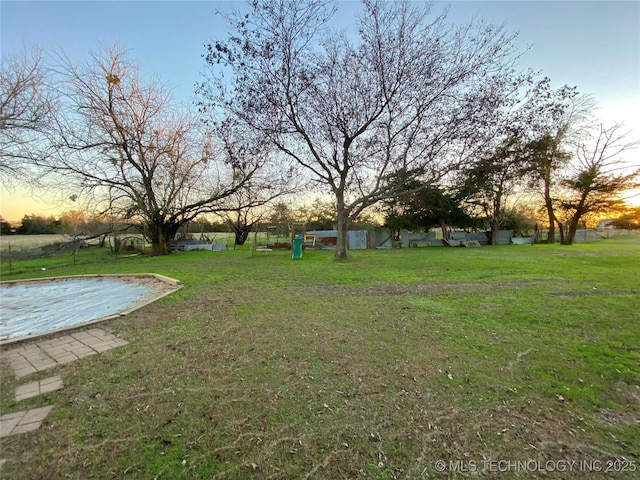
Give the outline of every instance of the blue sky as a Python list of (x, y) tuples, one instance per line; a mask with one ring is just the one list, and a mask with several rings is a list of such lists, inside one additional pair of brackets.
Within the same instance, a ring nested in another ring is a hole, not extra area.
[[(1, 50), (3, 54), (20, 49), (23, 44), (37, 44), (46, 51), (61, 50), (73, 60), (85, 58), (102, 44), (110, 44), (116, 41), (130, 50), (131, 58), (138, 62), (144, 75), (155, 75), (172, 87), (178, 99), (187, 102), (193, 97), (194, 84), (200, 80), (205, 64), (201, 56), (208, 41), (226, 36), (226, 21), (216, 14), (216, 10), (229, 11), (243, 7), (243, 2), (225, 1), (21, 1), (1, 0), (0, 5)], [(508, 31), (519, 31), (518, 44), (520, 48), (531, 47), (521, 60), (522, 68), (530, 67), (550, 77), (556, 88), (564, 84), (577, 85), (580, 92), (593, 94), (600, 108), (596, 113), (606, 123), (623, 122), (634, 131), (633, 138), (640, 138), (640, 16), (640, 1), (478, 1), (435, 2), (435, 11), (450, 6), (449, 20), (462, 23), (476, 16), (497, 24), (505, 23)], [(25, 192), (14, 192), (11, 203), (5, 191), (0, 198), (0, 214), (10, 220), (18, 220), (26, 213), (51, 214), (55, 207), (48, 209), (41, 202), (31, 203)], [(346, 27), (360, 4), (357, 0), (340, 2), (339, 22)]]

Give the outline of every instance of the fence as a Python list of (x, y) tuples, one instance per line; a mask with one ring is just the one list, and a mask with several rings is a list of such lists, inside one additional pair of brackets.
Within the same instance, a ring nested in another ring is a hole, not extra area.
[(96, 245), (88, 244), (83, 240), (77, 239), (37, 245), (38, 241), (43, 242), (47, 239), (30, 239), (31, 243), (15, 237), (14, 242), (3, 237), (0, 252), (0, 273), (2, 277), (52, 268), (71, 265), (98, 263), (102, 263), (106, 260), (116, 261), (121, 258), (138, 253), (130, 251), (114, 251), (113, 244), (109, 247), (100, 248)]
[[(2, 235), (0, 239), (0, 275), (4, 279), (9, 276), (55, 268), (74, 265), (85, 265), (123, 261), (138, 255), (150, 252), (150, 245), (144, 242), (141, 235), (130, 235), (108, 236), (101, 243), (96, 239), (90, 240), (74, 238), (63, 235)], [(234, 234), (210, 233), (206, 237), (217, 245), (227, 243), (229, 250), (234, 248)], [(235, 246), (236, 250), (250, 250), (254, 236), (250, 235), (249, 239), (244, 246)], [(259, 234), (257, 238), (259, 245), (266, 244), (266, 234)]]
[(606, 228), (597, 230), (598, 234), (599, 234), (605, 238), (632, 237), (640, 237), (640, 230), (627, 230)]

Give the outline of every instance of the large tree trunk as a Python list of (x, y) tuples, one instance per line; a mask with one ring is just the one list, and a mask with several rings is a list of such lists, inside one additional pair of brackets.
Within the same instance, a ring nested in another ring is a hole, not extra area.
[(160, 225), (151, 225), (151, 239), (152, 255), (167, 255), (171, 253), (170, 244), (174, 239), (180, 225), (160, 224)]
[(348, 249), (348, 231), (350, 223), (347, 212), (345, 209), (343, 200), (339, 198), (337, 205), (337, 240), (336, 249), (334, 255), (334, 259), (345, 259), (350, 257)]
[(575, 239), (576, 232), (583, 216), (587, 211), (584, 207), (586, 200), (587, 196), (587, 192), (583, 192), (579, 202), (575, 208), (575, 211), (568, 224), (568, 231), (565, 236), (565, 237), (561, 239), (561, 244), (566, 245), (572, 245)]
[(553, 208), (553, 204), (550, 191), (551, 187), (551, 162), (547, 162), (545, 165), (544, 188), (544, 195), (545, 205), (547, 212), (549, 224), (549, 228), (548, 232), (547, 241), (548, 244), (555, 244), (555, 216)]
[(254, 225), (247, 224), (246, 220), (243, 216), (240, 211), (237, 211), (237, 216), (235, 220), (228, 219), (227, 222), (228, 225), (232, 230), (234, 234), (234, 248), (239, 245), (241, 246), (245, 244)]
[(489, 224), (490, 222), (491, 235), (490, 244), (496, 246), (499, 242), (499, 232), (501, 224), (502, 208), (501, 209), (502, 199), (502, 186), (499, 192), (493, 201), (493, 213), (490, 219)]
[(443, 239), (444, 241), (448, 241), (449, 239), (449, 232), (447, 228), (447, 225), (444, 219), (441, 218), (440, 221), (440, 226), (442, 233)]
[(549, 226), (547, 238), (547, 244), (555, 244), (555, 215), (553, 211), (553, 207), (549, 199), (548, 203), (546, 198), (545, 200), (548, 216)]
[(561, 243), (564, 245), (572, 245), (575, 239), (575, 236), (582, 217), (582, 209), (578, 208), (572, 218), (569, 220), (567, 232)]
[(569, 221), (568, 230), (562, 242), (560, 242), (564, 245), (572, 245), (574, 241), (578, 225), (578, 222), (573, 219)]
[(237, 245), (244, 245), (246, 242), (248, 238), (251, 228), (247, 228), (249, 229), (235, 229), (235, 237), (234, 246)]
[(152, 255), (168, 255), (171, 251), (170, 244), (173, 239), (164, 234), (160, 233), (152, 238), (151, 246), (152, 248)]
[(490, 222), (491, 231), (491, 235), (490, 244), (493, 245), (498, 245), (499, 241), (499, 237), (500, 223), (497, 219), (492, 219)]
[[(558, 221), (558, 229), (560, 236), (560, 244), (564, 245), (567, 244), (566, 241), (566, 237), (565, 232), (564, 225), (562, 222)], [(569, 245), (571, 244), (570, 242)]]

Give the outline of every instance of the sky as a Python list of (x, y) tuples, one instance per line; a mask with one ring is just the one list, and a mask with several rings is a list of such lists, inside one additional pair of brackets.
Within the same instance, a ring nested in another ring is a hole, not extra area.
[[(194, 85), (201, 79), (206, 66), (202, 56), (205, 44), (214, 39), (227, 37), (227, 24), (217, 11), (227, 12), (243, 8), (244, 2), (220, 1), (21, 1), (1, 0), (0, 5), (0, 50), (3, 55), (17, 51), (24, 45), (37, 45), (45, 50), (45, 55), (61, 50), (73, 61), (82, 61), (102, 46), (119, 42), (139, 65), (143, 76), (155, 76), (168, 84), (178, 100), (187, 103), (193, 100)], [(576, 85), (580, 92), (593, 95), (598, 103), (597, 117), (606, 124), (623, 122), (632, 133), (630, 139), (640, 139), (640, 1), (489, 1), (438, 1), (434, 3), (436, 12), (448, 7), (451, 22), (465, 22), (474, 17), (496, 24), (504, 24), (508, 31), (518, 32), (517, 46), (526, 52), (519, 61), (522, 68), (531, 68), (551, 78), (553, 86)], [(54, 215), (73, 206), (52, 204), (22, 189), (9, 191), (0, 190), (0, 215), (10, 221), (19, 221), (25, 214)], [(339, 2), (338, 24), (347, 30), (355, 23), (351, 21), (361, 2), (355, 0)]]

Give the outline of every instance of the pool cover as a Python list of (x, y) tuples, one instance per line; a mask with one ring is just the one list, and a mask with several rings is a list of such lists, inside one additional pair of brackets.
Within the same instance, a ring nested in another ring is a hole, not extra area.
[[(180, 287), (170, 286), (154, 277), (141, 281), (139, 277), (133, 279), (117, 277), (92, 277), (41, 280), (28, 282), (4, 283), (0, 285), (0, 342), (5, 343), (100, 320), (128, 312), (135, 306), (142, 306)], [(157, 284), (163, 285), (160, 290)]]

